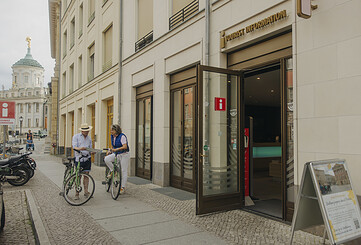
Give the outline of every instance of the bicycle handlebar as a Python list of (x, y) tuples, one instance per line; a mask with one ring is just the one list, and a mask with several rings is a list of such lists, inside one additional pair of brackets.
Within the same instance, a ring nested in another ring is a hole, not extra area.
[(82, 158), (88, 157), (90, 155), (84, 155), (82, 151), (81, 150), (73, 149), (75, 151), (81, 154), (81, 158), (80, 156), (79, 160)]

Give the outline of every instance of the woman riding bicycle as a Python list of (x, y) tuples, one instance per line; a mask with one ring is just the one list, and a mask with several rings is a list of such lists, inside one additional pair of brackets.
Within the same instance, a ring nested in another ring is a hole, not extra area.
[(120, 194), (124, 193), (127, 180), (127, 175), (128, 167), (130, 159), (129, 148), (128, 141), (126, 135), (122, 133), (122, 131), (119, 125), (115, 124), (116, 125), (112, 125), (111, 132), (111, 140), (112, 148), (108, 150), (107, 155), (104, 159), (104, 160), (110, 171), (110, 172), (109, 176), (113, 170), (113, 162), (115, 161), (115, 157), (117, 157), (120, 163), (122, 171), (122, 180)]
[[(88, 173), (90, 172), (91, 168), (91, 157), (90, 152), (85, 149), (87, 148), (91, 148), (92, 146), (92, 141), (89, 135), (88, 135), (90, 130), (92, 129), (92, 126), (90, 126), (86, 123), (83, 123), (79, 129), (82, 132), (73, 136), (72, 141), (72, 145), (73, 149), (81, 151), (81, 153), (79, 153), (75, 151), (75, 157), (76, 162), (78, 162), (80, 157), (80, 166), (83, 170), (83, 172)], [(83, 182), (84, 186), (84, 194), (86, 197), (90, 194), (88, 190), (89, 178), (84, 176)], [(75, 199), (79, 199), (79, 192), (75, 197)], [(84, 156), (86, 156), (81, 158), (82, 154)]]

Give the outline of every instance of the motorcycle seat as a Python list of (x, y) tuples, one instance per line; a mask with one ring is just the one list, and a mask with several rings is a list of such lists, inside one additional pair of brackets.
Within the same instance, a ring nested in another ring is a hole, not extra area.
[(3, 167), (9, 164), (9, 159), (3, 159), (5, 160), (0, 160), (0, 166)]
[(22, 156), (13, 156), (7, 159), (0, 160), (0, 166), (5, 166), (3, 165), (11, 164), (19, 160)]

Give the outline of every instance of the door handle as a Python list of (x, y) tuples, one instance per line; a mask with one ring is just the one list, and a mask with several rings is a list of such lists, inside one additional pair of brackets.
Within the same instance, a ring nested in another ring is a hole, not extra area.
[(207, 157), (207, 155), (200, 154), (201, 157)]

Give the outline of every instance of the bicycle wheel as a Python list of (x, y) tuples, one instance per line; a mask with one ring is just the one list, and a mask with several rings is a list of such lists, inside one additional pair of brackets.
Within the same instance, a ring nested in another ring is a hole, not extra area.
[[(83, 173), (79, 173), (81, 174), (74, 174), (68, 178), (65, 184), (64, 193), (64, 197), (65, 199), (70, 205), (77, 206), (84, 204), (93, 196), (95, 189), (95, 183), (93, 178), (89, 174)], [(89, 192), (85, 193), (83, 182), (84, 184), (84, 177), (89, 179), (88, 187), (88, 191)]]
[(109, 192), (111, 184), (111, 178), (109, 178), (107, 177), (109, 173), (109, 171), (108, 167), (106, 167), (105, 174), (105, 188), (107, 192)]
[(116, 164), (115, 166), (114, 164), (114, 169), (112, 177), (111, 188), (111, 194), (113, 199), (116, 200), (118, 197), (120, 193), (121, 185), (121, 169), (120, 164)]

